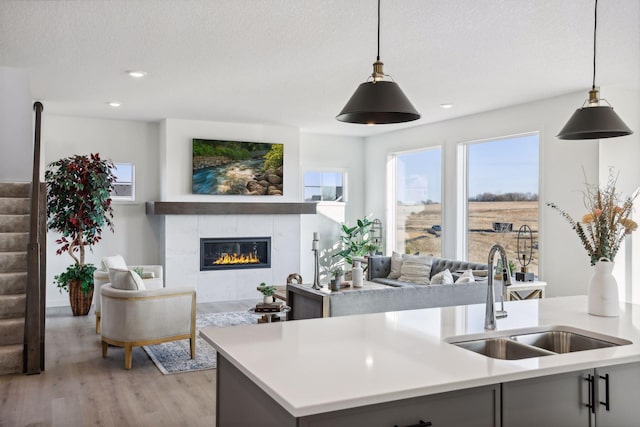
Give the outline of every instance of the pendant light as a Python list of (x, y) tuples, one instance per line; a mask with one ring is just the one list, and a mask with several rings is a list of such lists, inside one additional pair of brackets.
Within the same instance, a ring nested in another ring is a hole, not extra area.
[[(572, 140), (599, 139), (623, 136), (629, 135), (633, 133), (616, 113), (606, 99), (599, 98), (599, 90), (595, 87), (596, 64), (596, 40), (597, 18), (597, 0), (595, 0), (594, 28), (593, 47), (593, 74), (592, 87), (589, 93), (589, 97), (582, 107), (576, 110), (569, 120), (557, 136), (559, 139)], [(608, 105), (600, 105), (600, 101), (604, 101)]]
[[(377, 58), (373, 65), (373, 72), (366, 82), (360, 84), (341, 112), (336, 116), (337, 120), (345, 122), (370, 125), (400, 123), (412, 121), (419, 119), (420, 115), (397, 84), (387, 75), (383, 71), (383, 64), (380, 60), (380, 0), (378, 0), (378, 19)], [(390, 80), (384, 80), (386, 76)]]

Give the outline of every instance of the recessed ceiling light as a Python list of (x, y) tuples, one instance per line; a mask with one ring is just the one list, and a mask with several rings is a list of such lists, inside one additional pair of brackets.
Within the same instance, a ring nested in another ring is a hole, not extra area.
[(127, 74), (132, 77), (137, 79), (145, 77), (147, 74), (147, 72), (139, 70), (133, 70), (131, 71), (127, 71)]
[(453, 107), (453, 104), (447, 103), (442, 103), (444, 104), (440, 104), (440, 107), (444, 109), (448, 109)]
[(116, 108), (121, 106), (121, 103), (119, 102), (113, 101), (109, 101), (111, 102), (107, 102), (107, 106), (108, 105), (111, 107)]

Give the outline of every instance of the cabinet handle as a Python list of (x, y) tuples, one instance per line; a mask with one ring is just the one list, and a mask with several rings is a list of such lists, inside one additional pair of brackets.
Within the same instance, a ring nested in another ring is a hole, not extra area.
[(608, 373), (604, 376), (600, 375), (599, 378), (605, 380), (605, 402), (599, 401), (599, 403), (604, 405), (607, 412), (608, 411), (610, 410), (610, 403), (609, 382), (609, 375)]
[[(422, 420), (418, 420), (420, 421), (416, 424), (414, 424), (406, 426), (407, 427), (423, 427), (432, 426), (432, 423), (429, 421), (426, 422)], [(394, 427), (399, 427), (398, 425), (394, 425)]]
[(588, 404), (585, 405), (590, 409), (591, 413), (595, 413), (595, 395), (594, 378), (595, 377), (590, 374), (588, 374), (586, 379), (584, 380), (588, 382)]

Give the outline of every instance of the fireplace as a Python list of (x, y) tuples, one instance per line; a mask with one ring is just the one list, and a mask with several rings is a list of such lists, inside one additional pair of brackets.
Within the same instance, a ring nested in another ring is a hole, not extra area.
[(200, 238), (200, 271), (215, 270), (241, 269), (260, 268), (270, 268), (271, 264), (271, 237), (248, 237), (244, 238), (232, 237), (225, 238)]

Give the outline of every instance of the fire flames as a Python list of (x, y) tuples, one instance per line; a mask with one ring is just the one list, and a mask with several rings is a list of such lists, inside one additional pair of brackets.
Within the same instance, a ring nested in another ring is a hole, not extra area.
[(255, 264), (260, 263), (259, 258), (254, 254), (240, 254), (235, 253), (231, 254), (223, 254), (217, 259), (212, 263), (216, 265), (241, 264)]

